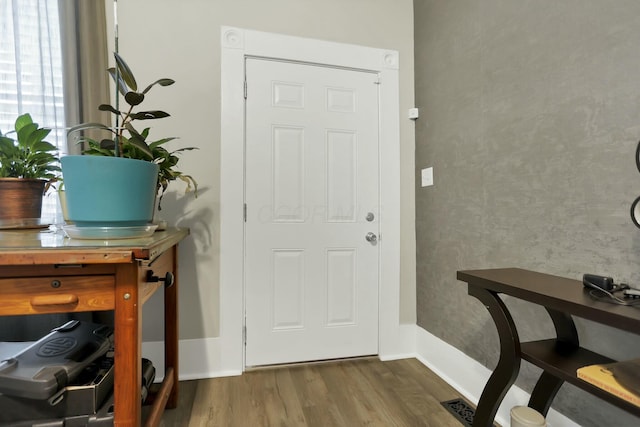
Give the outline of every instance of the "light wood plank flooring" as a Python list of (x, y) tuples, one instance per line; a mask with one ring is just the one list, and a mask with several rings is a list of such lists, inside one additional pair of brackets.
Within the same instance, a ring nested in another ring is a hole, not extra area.
[(458, 427), (462, 426), (439, 402), (461, 397), (456, 391), (431, 371), (415, 359), (382, 362), (375, 358), (365, 358), (322, 363), (304, 364), (262, 369), (245, 372), (242, 376), (180, 382), (180, 408), (165, 411), (161, 425), (167, 427), (182, 427), (216, 426), (223, 427), (312, 426), (316, 427), (347, 426), (405, 426)]

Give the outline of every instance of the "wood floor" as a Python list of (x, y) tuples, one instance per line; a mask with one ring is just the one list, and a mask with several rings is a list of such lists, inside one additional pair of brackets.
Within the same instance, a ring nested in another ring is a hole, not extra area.
[(367, 358), (321, 363), (295, 365), (249, 371), (240, 376), (180, 382), (180, 403), (178, 409), (166, 410), (161, 425), (166, 427), (199, 426), (239, 427), (298, 426), (328, 427), (335, 426), (399, 426), (462, 427), (460, 423), (439, 402), (461, 397), (454, 389), (415, 359), (382, 362), (375, 358)]

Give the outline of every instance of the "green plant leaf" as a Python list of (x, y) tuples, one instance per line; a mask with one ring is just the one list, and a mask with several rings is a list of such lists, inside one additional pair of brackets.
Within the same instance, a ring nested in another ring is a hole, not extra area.
[(128, 130), (131, 136), (134, 136), (139, 138), (143, 140), (145, 140), (146, 137), (142, 135), (146, 132), (148, 135), (148, 128), (144, 130), (142, 134), (137, 131), (130, 122), (129, 122), (125, 124), (126, 129)]
[(114, 52), (114, 55), (119, 73), (130, 89), (137, 92), (137, 83), (133, 74), (131, 70), (127, 64), (121, 56), (116, 52)]
[(112, 106), (108, 104), (101, 104), (100, 106), (99, 104), (98, 110), (103, 111), (105, 111), (113, 113), (117, 115), (120, 115), (121, 113), (120, 111), (116, 109)]
[(18, 132), (23, 128), (28, 125), (32, 125), (33, 123), (32, 116), (31, 118), (30, 114), (26, 113), (26, 114), (21, 115), (16, 119), (15, 126), (15, 131)]
[(108, 72), (111, 76), (114, 82), (117, 84), (118, 90), (122, 96), (126, 95), (127, 92), (129, 92), (129, 88), (125, 82), (120, 74), (118, 74), (118, 78), (116, 80), (116, 69), (112, 67), (107, 70)]
[(116, 145), (115, 141), (111, 139), (102, 139), (97, 146), (98, 147), (102, 149), (113, 150), (115, 149), (115, 145)]
[(171, 152), (173, 153), (177, 153), (185, 151), (198, 150), (198, 148), (196, 147), (184, 147), (182, 148), (177, 149)]
[(40, 152), (45, 152), (58, 151), (57, 147), (46, 141), (39, 140), (32, 145), (32, 150)]
[(14, 130), (7, 133), (15, 133), (16, 139), (6, 136), (0, 136), (0, 176), (5, 177), (46, 179), (53, 179), (60, 170), (58, 165), (57, 148), (44, 140), (52, 130), (45, 128), (39, 128), (38, 124), (34, 122), (29, 114), (23, 114), (16, 119)]
[(177, 177), (187, 184), (187, 189), (184, 191), (187, 193), (193, 190), (197, 198), (197, 190), (198, 186), (196, 181), (194, 180), (192, 176), (183, 174)]
[(115, 133), (114, 129), (103, 124), (99, 123), (85, 123), (71, 127), (67, 132), (67, 135), (70, 135), (72, 133), (84, 130), (93, 129), (99, 129), (108, 131), (115, 134)]
[(125, 126), (129, 132), (131, 136), (127, 142), (134, 147), (139, 150), (147, 156), (148, 156), (148, 160), (153, 160), (153, 154), (151, 150), (144, 140), (144, 137), (137, 132), (129, 122)]
[[(35, 129), (28, 134), (26, 138), (26, 145), (30, 147), (33, 150), (37, 150), (36, 145), (44, 140), (48, 136), (52, 129)], [(46, 151), (57, 150), (55, 147), (48, 143), (46, 143), (50, 148)], [(44, 147), (46, 146), (41, 146)]]
[(148, 111), (138, 112), (130, 115), (131, 118), (137, 120), (141, 120), (158, 119), (168, 117), (171, 115), (163, 111), (155, 110), (153, 111)]
[(15, 148), (15, 144), (14, 140), (8, 137), (2, 136), (0, 136), (0, 152), (7, 153), (12, 152)]
[(179, 138), (175, 137), (167, 137), (169, 138), (164, 138), (157, 141), (155, 141), (151, 143), (149, 143), (149, 146), (152, 150), (168, 142)]
[(161, 78), (163, 79), (159, 79), (146, 87), (143, 91), (142, 93), (145, 94), (155, 85), (157, 84), (161, 86), (169, 86), (175, 83), (176, 82), (172, 79), (166, 78)]
[(86, 150), (83, 152), (87, 155), (99, 155), (103, 156), (114, 157), (115, 155), (114, 151), (96, 148), (91, 148)]
[(144, 94), (136, 92), (127, 92), (124, 97), (126, 102), (130, 105), (132, 106), (136, 106), (140, 104), (144, 101), (145, 97)]
[(33, 138), (31, 137), (38, 128), (37, 124), (31, 123), (25, 123), (23, 122), (21, 127), (17, 131), (17, 140), (21, 143), (18, 145), (22, 145), (27, 148), (31, 146)]

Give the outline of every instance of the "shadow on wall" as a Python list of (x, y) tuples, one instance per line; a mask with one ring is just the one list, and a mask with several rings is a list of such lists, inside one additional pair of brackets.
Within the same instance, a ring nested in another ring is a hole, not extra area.
[[(166, 193), (162, 203), (162, 210), (156, 214), (159, 219), (168, 219), (169, 226), (190, 229), (190, 235), (179, 244), (179, 272), (180, 288), (179, 293), (180, 339), (196, 339), (219, 336), (219, 316), (212, 316), (208, 313), (219, 313), (219, 268), (217, 255), (219, 250), (216, 246), (219, 219), (217, 206), (211, 207), (197, 206), (207, 198), (203, 196), (211, 190), (207, 187), (199, 187), (197, 200), (189, 200), (185, 211), (185, 198), (192, 198), (193, 194), (184, 194), (178, 190)], [(156, 294), (145, 305), (145, 312), (143, 330), (144, 341), (161, 341), (163, 337), (162, 299), (161, 294)]]

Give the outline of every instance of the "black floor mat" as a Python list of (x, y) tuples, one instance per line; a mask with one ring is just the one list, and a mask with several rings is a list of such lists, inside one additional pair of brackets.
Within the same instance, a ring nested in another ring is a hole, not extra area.
[(475, 413), (475, 409), (469, 403), (462, 399), (456, 399), (452, 400), (441, 402), (444, 408), (448, 410), (460, 423), (466, 427), (472, 427), (474, 417)]

